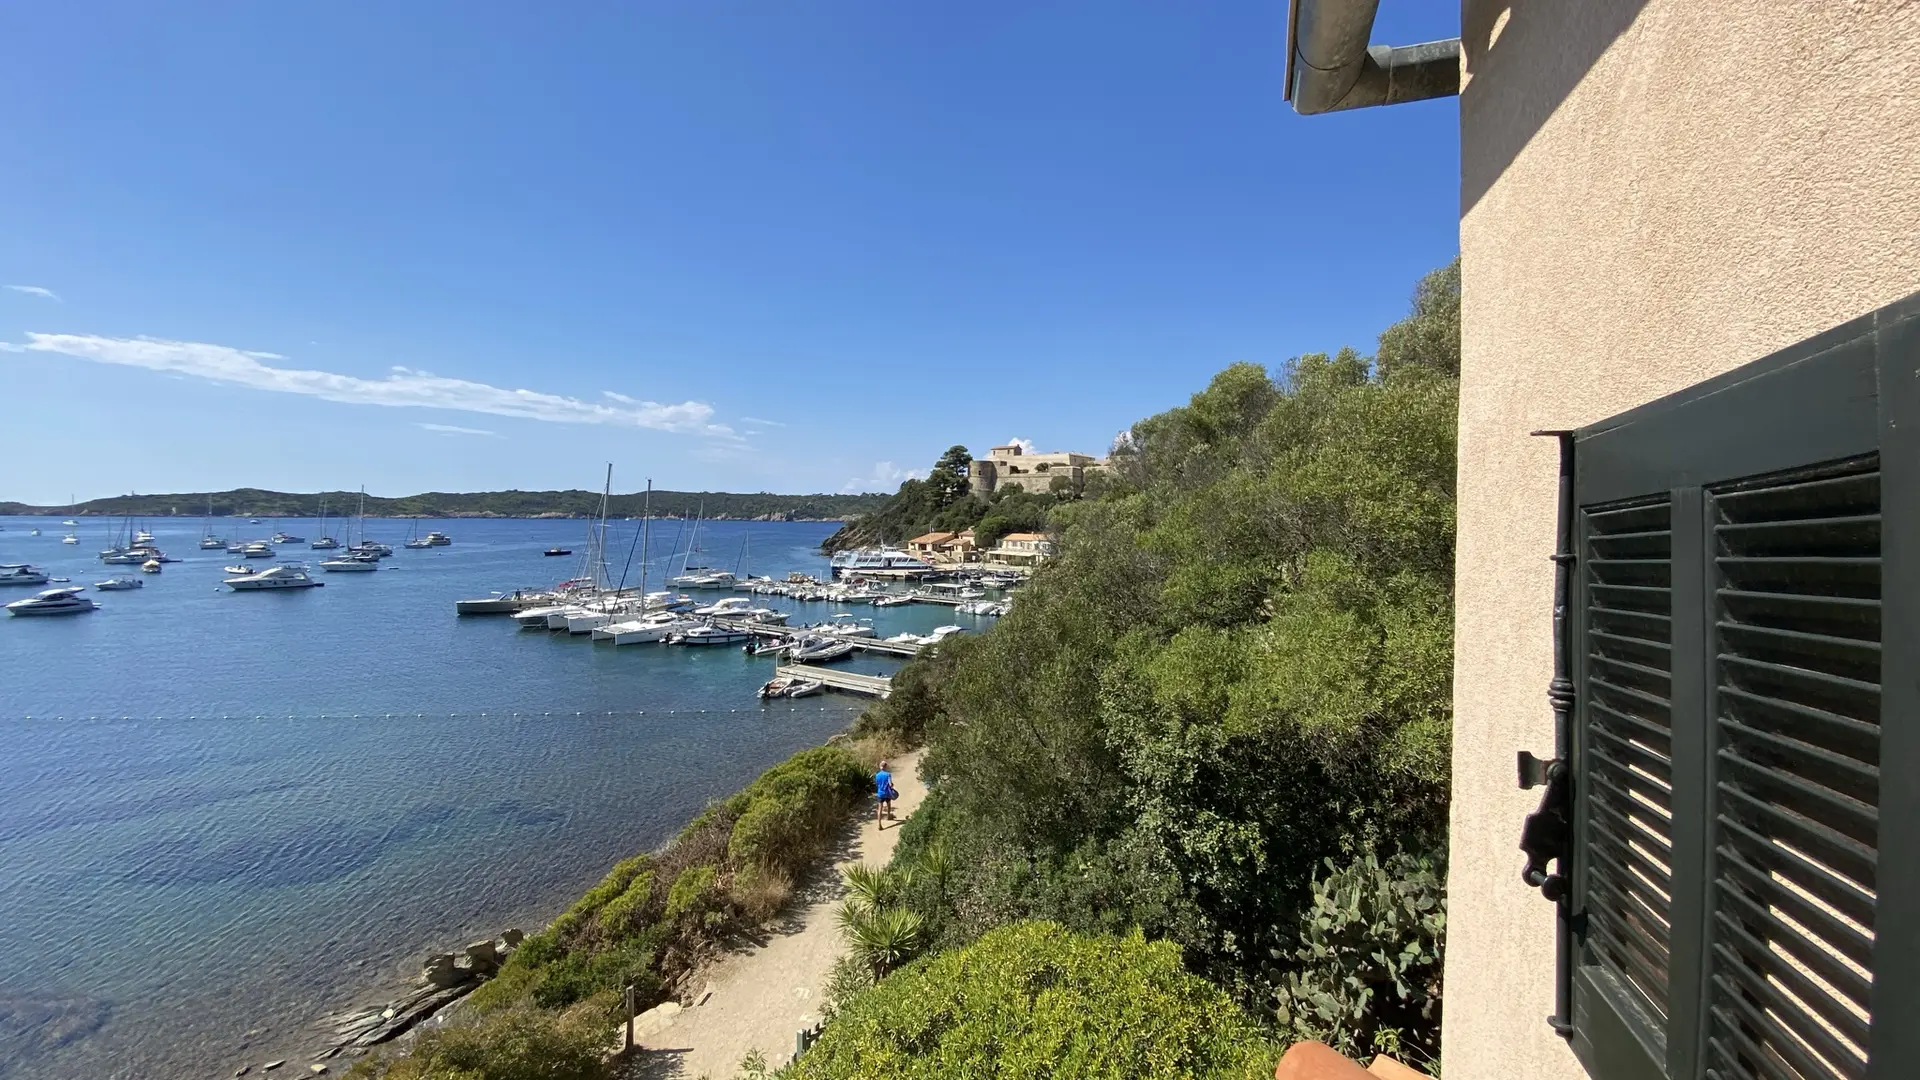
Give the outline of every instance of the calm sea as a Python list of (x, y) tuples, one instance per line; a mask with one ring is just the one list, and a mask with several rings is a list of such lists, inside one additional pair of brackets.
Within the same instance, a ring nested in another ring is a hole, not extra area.
[[(520, 630), (505, 617), (455, 617), (453, 600), (569, 577), (578, 560), (541, 556), (550, 545), (585, 551), (585, 524), (575, 521), (424, 521), (453, 535), (452, 547), (398, 551), (377, 574), (326, 575), (324, 589), (236, 594), (218, 585), (233, 555), (198, 551), (199, 519), (147, 520), (163, 549), (183, 559), (132, 592), (93, 593), (102, 609), (74, 617), (0, 619), (0, 1077), (228, 1077), (237, 1067), (283, 1057), (300, 1073), (320, 1039), (309, 1025), (320, 1013), (377, 999), (432, 953), (511, 926), (537, 927), (594, 882), (615, 859), (656, 846), (711, 799), (736, 790), (766, 766), (845, 727), (859, 703), (831, 695), (768, 705), (752, 697), (771, 665), (732, 649), (614, 647), (579, 636)], [(781, 576), (796, 569), (826, 576), (817, 547), (833, 524), (707, 523), (696, 562)], [(110, 524), (83, 518), (78, 546), (62, 545), (59, 519), (0, 518), (0, 562), (31, 562), (82, 585), (136, 569), (101, 565)], [(939, 608), (859, 609), (884, 635), (973, 619)], [(312, 539), (317, 522), (215, 520), (215, 532), (262, 539), (277, 528)], [(635, 523), (616, 523), (610, 547), (614, 574), (638, 583), (640, 557), (626, 558)], [(654, 522), (650, 583), (659, 583), (682, 525)], [(762, 598), (807, 622), (825, 620), (836, 607)], [(376, 521), (368, 533), (399, 548), (410, 522)], [(888, 674), (894, 663), (860, 658), (851, 670)], [(292, 557), (321, 559), (300, 544)]]

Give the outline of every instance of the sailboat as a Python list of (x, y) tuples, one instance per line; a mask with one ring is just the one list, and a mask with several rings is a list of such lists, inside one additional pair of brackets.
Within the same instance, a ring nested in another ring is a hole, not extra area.
[(423, 549), (433, 546), (431, 540), (418, 535), (418, 518), (416, 515), (412, 520), (408, 538), (403, 545), (408, 549)]
[(340, 546), (339, 541), (327, 534), (326, 523), (326, 503), (323, 498), (320, 505), (320, 514), (319, 537), (310, 543), (310, 550), (328, 550), (335, 549)]
[[(350, 544), (345, 552), (320, 562), (322, 570), (329, 573), (344, 572), (369, 572), (377, 570), (382, 545), (370, 545), (364, 535), (364, 488), (361, 489), (358, 519), (361, 529), (361, 541), (357, 544)], [(352, 541), (352, 531), (348, 529), (348, 540)]]
[(668, 584), (676, 588), (692, 588), (697, 589), (725, 587), (732, 584), (734, 575), (705, 566), (691, 566), (690, 562), (692, 555), (698, 550), (697, 543), (700, 523), (704, 516), (704, 504), (702, 500), (693, 524), (687, 550), (683, 557), (681, 574), (669, 579)]
[(71, 528), (77, 527), (77, 522), (73, 519), (73, 515), (77, 506), (74, 495), (70, 492), (69, 518), (60, 522), (63, 526)]
[(203, 535), (198, 545), (201, 550), (211, 550), (224, 549), (228, 546), (227, 541), (214, 535), (211, 526), (211, 521), (213, 506), (213, 499), (210, 494), (207, 515), (203, 522)]

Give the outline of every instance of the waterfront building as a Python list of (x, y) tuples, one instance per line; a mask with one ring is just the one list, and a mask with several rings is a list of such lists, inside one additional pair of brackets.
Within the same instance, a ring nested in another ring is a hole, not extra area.
[(1920, 1063), (1920, 787), (1915, 643), (1903, 634), (1920, 616), (1920, 441), (1920, 86), (1913, 76), (1920, 6), (1888, 0), (1836, 4), (1674, 0), (1525, 4), (1464, 0), (1460, 39), (1409, 46), (1371, 41), (1370, 0), (1298, 0), (1289, 33), (1288, 98), (1307, 115), (1458, 93), (1461, 186), (1457, 582), (1443, 1066), (1447, 1080), (1910, 1076)]
[(979, 555), (972, 528), (957, 532), (931, 532), (914, 538), (908, 542), (907, 548), (910, 553), (932, 563), (940, 565), (958, 564), (979, 561)]
[(1043, 533), (1020, 532), (1008, 534), (1002, 537), (999, 543), (985, 553), (981, 561), (988, 565), (1015, 568), (1032, 568), (1053, 555), (1055, 550), (1053, 542)]

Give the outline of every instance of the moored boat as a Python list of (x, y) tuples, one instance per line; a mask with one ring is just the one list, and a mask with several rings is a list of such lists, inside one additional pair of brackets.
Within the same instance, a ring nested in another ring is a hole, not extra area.
[(95, 589), (101, 591), (114, 591), (138, 589), (144, 586), (144, 581), (138, 578), (127, 576), (117, 576), (95, 583)]
[(44, 569), (28, 564), (20, 563), (18, 564), (0, 564), (0, 586), (13, 585), (35, 585), (48, 583), (48, 574)]
[(90, 598), (84, 596), (84, 587), (61, 587), (44, 591), (29, 598), (8, 603), (5, 607), (9, 614), (15, 616), (44, 616), (74, 614), (95, 610), (99, 605)]
[(283, 563), (265, 569), (257, 573), (225, 579), (223, 583), (236, 591), (266, 591), (320, 587), (323, 583), (312, 578), (303, 564), (295, 563)]

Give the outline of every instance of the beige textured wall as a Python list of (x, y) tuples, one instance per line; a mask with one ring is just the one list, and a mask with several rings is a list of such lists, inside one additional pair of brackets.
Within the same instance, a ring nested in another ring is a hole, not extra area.
[(1458, 594), (1449, 939), (1443, 1048), (1446, 1080), (1579, 1077), (1585, 1075), (1543, 1021), (1552, 1009), (1552, 908), (1519, 881), (1518, 828), (1538, 796), (1515, 788), (1514, 751), (1551, 752), (1550, 615), (1556, 448), (1528, 430), (1580, 426), (1679, 389), (1920, 289), (1920, 9), (1917, 0), (1464, 0), (1467, 78), (1462, 95), (1463, 384), (1460, 423)]

